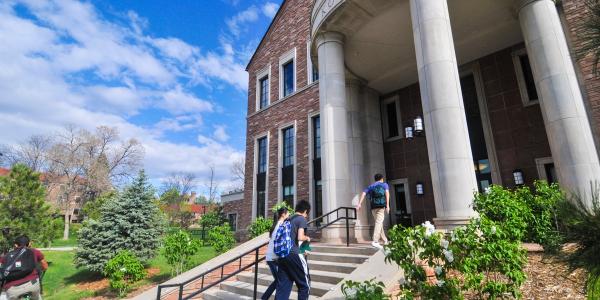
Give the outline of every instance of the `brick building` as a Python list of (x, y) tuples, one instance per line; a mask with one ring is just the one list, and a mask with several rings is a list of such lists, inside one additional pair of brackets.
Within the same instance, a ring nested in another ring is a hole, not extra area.
[[(491, 183), (511, 187), (541, 179), (560, 182), (566, 190), (584, 192), (590, 181), (600, 180), (598, 149), (600, 138), (600, 80), (592, 75), (592, 58), (574, 62), (572, 52), (580, 43), (577, 39), (587, 12), (582, 1), (514, 0), (284, 0), (247, 67), (249, 74), (245, 192), (237, 221), (242, 229), (255, 217), (267, 214), (269, 207), (280, 201), (309, 200), (313, 206), (312, 217), (317, 216), (342, 206), (355, 206), (362, 190), (377, 172), (385, 175), (391, 191), (391, 212), (387, 224), (417, 224), (429, 219), (448, 228), (461, 224), (474, 214), (470, 205), (474, 191), (484, 191)], [(367, 240), (372, 220), (364, 209), (354, 225), (355, 237)], [(325, 236), (335, 240), (340, 235), (334, 227)]]

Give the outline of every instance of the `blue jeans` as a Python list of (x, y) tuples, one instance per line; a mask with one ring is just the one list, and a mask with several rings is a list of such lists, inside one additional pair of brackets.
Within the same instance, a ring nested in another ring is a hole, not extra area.
[(266, 300), (270, 298), (270, 297), (276, 289), (278, 282), (278, 276), (277, 278), (278, 270), (278, 266), (276, 262), (274, 261), (267, 261), (267, 264), (274, 278), (274, 280), (269, 286), (261, 298), (262, 300)]
[(307, 300), (310, 292), (310, 280), (306, 260), (298, 254), (291, 253), (291, 254), (284, 258), (279, 258), (277, 262), (279, 267), (277, 275), (278, 279), (277, 291), (275, 298), (277, 300), (289, 300), (293, 283), (295, 283), (298, 289), (298, 300)]

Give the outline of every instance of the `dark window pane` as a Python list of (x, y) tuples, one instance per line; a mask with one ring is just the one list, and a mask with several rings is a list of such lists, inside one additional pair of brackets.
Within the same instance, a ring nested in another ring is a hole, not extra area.
[(544, 167), (546, 174), (548, 184), (549, 183), (553, 183), (557, 182), (556, 172), (555, 168), (554, 163), (547, 163), (549, 164), (545, 164)]
[(230, 227), (231, 227), (232, 231), (237, 231), (237, 214), (229, 214), (228, 216), (228, 220)]
[(294, 203), (293, 204), (294, 190), (294, 185), (286, 185), (288, 186), (283, 186), (283, 201), (285, 201), (289, 206), (293, 207)]
[(267, 164), (267, 139), (265, 136), (264, 138), (260, 138), (258, 141), (258, 173), (264, 173), (266, 172)]
[(283, 86), (284, 91), (283, 95), (284, 97), (289, 95), (293, 93), (294, 89), (294, 61), (292, 60), (284, 65), (283, 68), (284, 77)]
[(399, 135), (398, 123), (396, 107), (396, 101), (389, 103), (386, 105), (388, 126), (388, 137), (395, 137)]
[(317, 68), (318, 67), (313, 64), (312, 71), (312, 80), (313, 82), (319, 80), (319, 73)]
[(260, 109), (261, 109), (265, 108), (268, 104), (268, 76), (266, 76), (260, 80)]
[(257, 191), (257, 212), (256, 216), (259, 217), (265, 217), (265, 207), (266, 193), (263, 189), (263, 191)]
[(321, 158), (321, 151), (320, 130), (320, 116), (317, 116), (313, 118), (313, 133), (314, 135), (313, 140), (314, 146), (313, 144), (314, 157), (315, 159), (320, 158)]
[(294, 127), (290, 127), (283, 130), (283, 165), (284, 167), (293, 165), (294, 163)]
[(538, 100), (538, 96), (533, 75), (532, 70), (529, 59), (528, 60), (528, 55), (521, 55), (519, 57), (526, 85), (527, 93), (530, 101)]

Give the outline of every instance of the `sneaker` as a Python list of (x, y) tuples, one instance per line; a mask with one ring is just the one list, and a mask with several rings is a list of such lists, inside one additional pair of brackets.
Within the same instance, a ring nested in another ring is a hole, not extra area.
[(388, 246), (386, 245), (389, 245), (390, 242), (389, 241), (385, 241), (384, 244), (384, 245)]
[(379, 249), (383, 249), (383, 245), (382, 247), (378, 242), (373, 241), (371, 244), (372, 246)]

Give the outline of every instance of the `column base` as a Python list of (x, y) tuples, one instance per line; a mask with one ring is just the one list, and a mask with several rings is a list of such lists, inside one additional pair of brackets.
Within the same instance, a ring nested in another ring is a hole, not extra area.
[(372, 239), (373, 226), (369, 225), (360, 225), (356, 224), (354, 228), (354, 232), (357, 242), (360, 243), (370, 242)]
[(446, 217), (444, 218), (434, 218), (433, 221), (435, 226), (437, 230), (440, 230), (445, 232), (449, 232), (458, 227), (466, 226), (469, 223), (470, 219), (469, 217)]
[[(346, 228), (345, 223), (337, 223), (331, 225), (326, 228), (322, 229), (321, 234), (321, 242), (332, 244), (346, 244), (347, 239), (346, 236)], [(357, 243), (357, 239), (355, 235), (355, 225), (351, 223), (349, 226), (349, 239), (350, 243)]]

